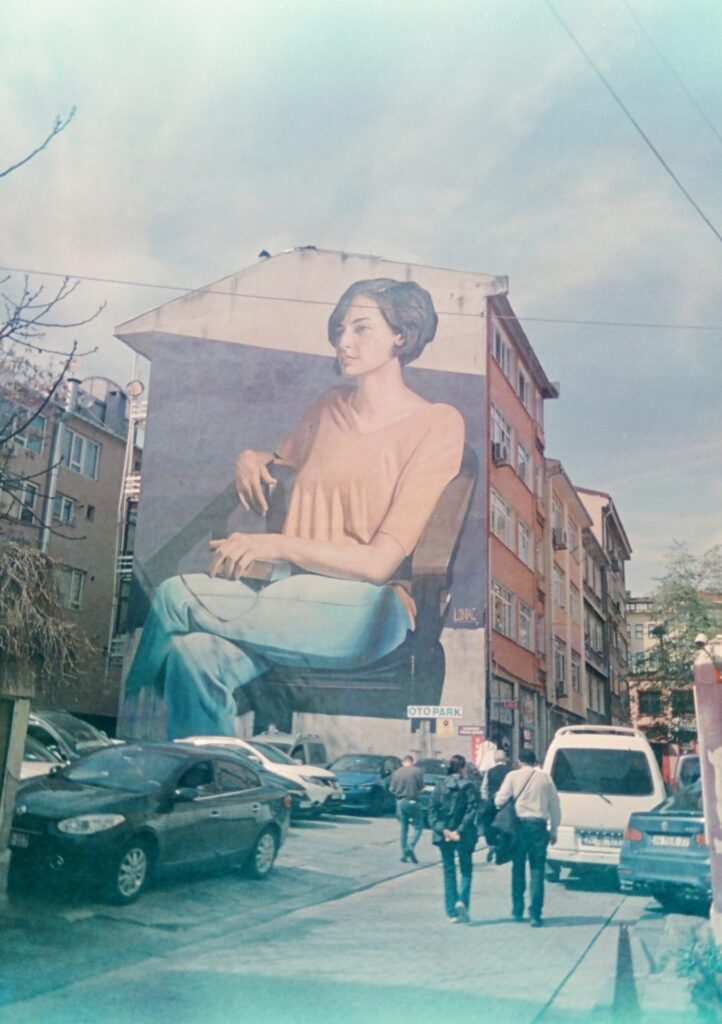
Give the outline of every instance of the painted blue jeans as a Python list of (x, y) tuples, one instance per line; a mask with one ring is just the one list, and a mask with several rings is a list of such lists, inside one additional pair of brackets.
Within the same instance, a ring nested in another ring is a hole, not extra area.
[(266, 585), (191, 574), (169, 578), (159, 586), (145, 623), (139, 646), (125, 683), (126, 696), (134, 696), (144, 687), (158, 686), (166, 702), (168, 739), (194, 735), (233, 735), (236, 706), (232, 693), (276, 665), (292, 668), (352, 668), (365, 666), (390, 653), (403, 642), (408, 630), (408, 619), (403, 605), (391, 587), (301, 573)]

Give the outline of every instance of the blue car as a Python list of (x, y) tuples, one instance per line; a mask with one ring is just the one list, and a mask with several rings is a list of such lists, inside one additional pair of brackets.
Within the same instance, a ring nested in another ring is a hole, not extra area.
[(371, 754), (345, 754), (329, 765), (329, 769), (335, 774), (343, 792), (343, 802), (339, 810), (357, 810), (373, 816), (379, 816), (395, 807), (395, 799), (389, 791), (390, 776), (401, 764), (399, 757)]
[(701, 781), (690, 786), (681, 788), (651, 811), (633, 813), (625, 830), (618, 871), (622, 892), (650, 893), (666, 908), (673, 909), (684, 903), (710, 904), (711, 896), (711, 876), (709, 851), (705, 839), (702, 803)]

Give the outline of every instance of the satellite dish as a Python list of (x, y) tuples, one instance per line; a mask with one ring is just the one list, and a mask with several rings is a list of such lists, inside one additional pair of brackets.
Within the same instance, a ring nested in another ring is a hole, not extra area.
[(136, 379), (129, 382), (126, 386), (125, 390), (128, 397), (133, 398), (138, 398), (145, 392), (145, 386), (142, 381)]

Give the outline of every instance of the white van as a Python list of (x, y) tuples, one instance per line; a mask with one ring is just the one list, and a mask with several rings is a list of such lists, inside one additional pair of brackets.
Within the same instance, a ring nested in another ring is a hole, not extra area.
[(653, 752), (643, 732), (629, 727), (580, 725), (560, 728), (556, 733), (544, 760), (544, 770), (550, 774), (559, 793), (561, 805), (561, 823), (556, 844), (548, 847), (547, 855), (550, 873), (558, 878), (559, 868), (614, 867), (618, 864), (624, 831), (632, 812), (649, 810), (661, 802), (666, 794), (663, 778)]

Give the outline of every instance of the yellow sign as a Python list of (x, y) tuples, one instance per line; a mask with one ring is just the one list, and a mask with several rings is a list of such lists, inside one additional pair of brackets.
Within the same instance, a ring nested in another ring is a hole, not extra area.
[(437, 719), (436, 724), (436, 736), (442, 738), (454, 738), (454, 724), (452, 720), (447, 718)]

